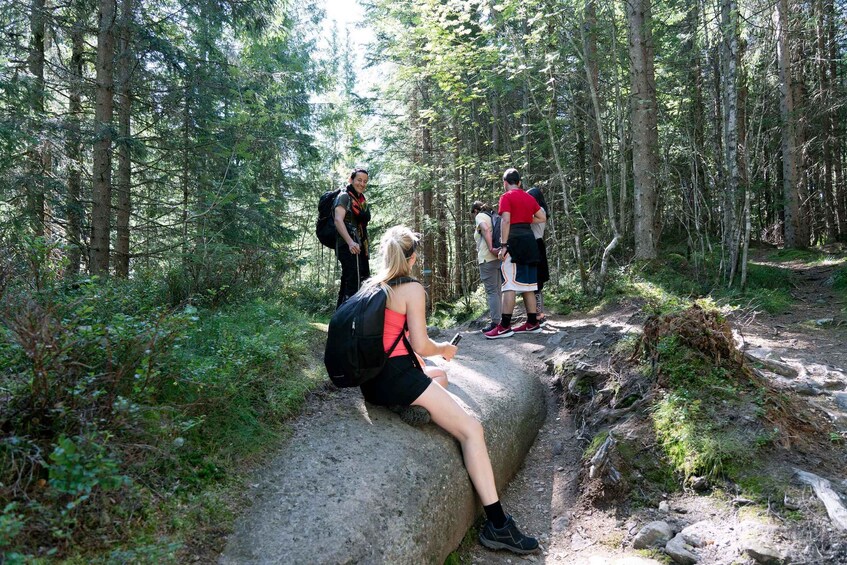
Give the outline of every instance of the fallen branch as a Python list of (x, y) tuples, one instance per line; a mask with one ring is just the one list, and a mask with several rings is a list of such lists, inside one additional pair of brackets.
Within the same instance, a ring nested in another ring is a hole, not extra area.
[(829, 481), (812, 473), (795, 469), (795, 474), (802, 482), (811, 486), (819, 499), (823, 502), (829, 516), (833, 523), (842, 529), (847, 531), (847, 510), (843, 505), (839, 496), (831, 487)]

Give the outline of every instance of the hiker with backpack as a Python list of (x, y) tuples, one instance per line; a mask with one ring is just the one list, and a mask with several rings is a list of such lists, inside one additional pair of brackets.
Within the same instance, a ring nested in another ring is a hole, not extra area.
[[(501, 286), (500, 261), (497, 254), (499, 249), (495, 246), (499, 241), (500, 237), (499, 228), (499, 216), (494, 213), (489, 206), (479, 201), (475, 201), (471, 208), (471, 213), (474, 218), (475, 226), (474, 239), (477, 251), (477, 261), (479, 266), (480, 278), (486, 293), (490, 317), (490, 324), (481, 330), (484, 333), (493, 330), (501, 320)], [(495, 224), (497, 229), (495, 234)]]
[(550, 216), (548, 207), (542, 191), (539, 187), (534, 187), (527, 190), (528, 194), (533, 197), (545, 213), (547, 219), (543, 222), (535, 222), (530, 226), (537, 243), (539, 255), (539, 261), (537, 265), (537, 290), (535, 291), (537, 318), (540, 325), (544, 325), (548, 322), (544, 313), (543, 292), (542, 294), (544, 284), (549, 280), (549, 266), (544, 238), (545, 228)]
[[(487, 339), (509, 338), (516, 333), (538, 333), (542, 330), (537, 318), (535, 292), (537, 288), (537, 265), (539, 261), (539, 250), (530, 225), (546, 221), (546, 214), (539, 204), (521, 188), (521, 177), (517, 169), (511, 168), (504, 172), (503, 183), (506, 192), (500, 197), (498, 213), (501, 217), (501, 231), (498, 256), (501, 260), (502, 288), (502, 306), (501, 319), (497, 326), (484, 334)], [(527, 315), (526, 323), (512, 329), (511, 323), (517, 292), (521, 292)]]
[[(479, 421), (466, 411), (448, 391), (426, 375), (415, 356), (415, 352), (425, 357), (439, 355), (450, 362), (458, 348), (449, 342), (434, 342), (428, 337), (426, 323), (426, 295), (423, 285), (409, 277), (417, 258), (419, 236), (404, 226), (395, 226), (386, 231), (380, 241), (381, 269), (366, 282), (355, 301), (379, 288), (387, 293), (384, 312), (382, 343), (388, 358), (378, 374), (359, 385), (366, 402), (383, 406), (409, 406), (429, 412), (432, 421), (456, 438), (460, 443), (466, 468), (484, 508), (487, 520), (478, 537), (484, 546), (494, 549), (506, 549), (518, 553), (533, 553), (539, 548), (537, 540), (520, 533), (511, 516), (505, 515), (499, 499), (482, 427)], [(327, 364), (330, 375), (334, 372)]]
[(367, 228), (371, 215), (364, 192), (368, 182), (368, 171), (364, 169), (356, 169), (351, 173), (346, 190), (340, 191), (333, 204), (333, 221), (336, 232), (336, 240), (335, 244), (336, 256), (341, 265), (341, 280), (337, 304), (337, 308), (357, 292), (365, 280), (370, 277), (368, 248), (369, 244)]

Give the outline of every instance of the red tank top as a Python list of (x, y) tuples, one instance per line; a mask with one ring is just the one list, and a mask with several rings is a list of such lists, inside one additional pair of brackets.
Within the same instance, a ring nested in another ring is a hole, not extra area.
[[(387, 352), (391, 347), (402, 331), (406, 322), (406, 316), (390, 309), (386, 308), (384, 320), (383, 343), (384, 351)], [(389, 357), (393, 357), (409, 355), (409, 351), (401, 340)], [(408, 329), (405, 336), (408, 340)]]

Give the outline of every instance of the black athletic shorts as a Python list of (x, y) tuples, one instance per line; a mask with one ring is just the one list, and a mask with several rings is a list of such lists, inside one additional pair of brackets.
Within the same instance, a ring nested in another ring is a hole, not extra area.
[(432, 381), (429, 377), (416, 367), (410, 355), (389, 358), (381, 373), (376, 377), (362, 384), (360, 388), (366, 401), (375, 405), (388, 406), (396, 405), (407, 406), (412, 404), (426, 389)]

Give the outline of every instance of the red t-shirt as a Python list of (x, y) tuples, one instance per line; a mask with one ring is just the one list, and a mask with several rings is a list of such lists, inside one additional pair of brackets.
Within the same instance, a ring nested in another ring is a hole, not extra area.
[(536, 200), (522, 189), (510, 189), (500, 197), (498, 214), (502, 215), (505, 211), (510, 213), (510, 224), (526, 224), (531, 223), (534, 215), (541, 207)]

